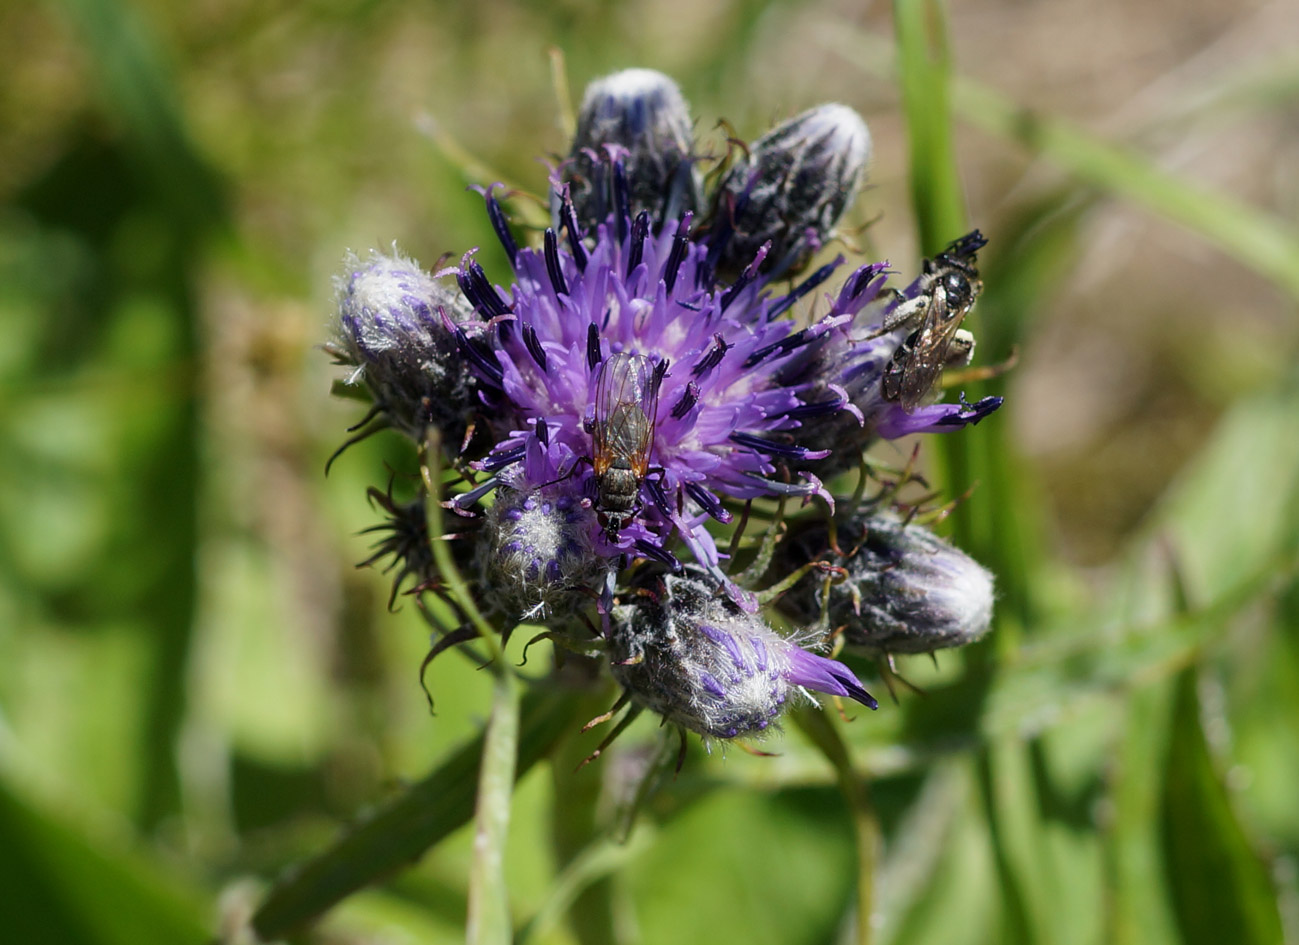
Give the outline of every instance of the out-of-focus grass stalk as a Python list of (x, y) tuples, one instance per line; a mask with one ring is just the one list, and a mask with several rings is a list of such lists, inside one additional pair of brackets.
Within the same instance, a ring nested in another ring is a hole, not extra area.
[[(897, 69), (908, 136), (911, 196), (922, 255), (931, 256), (966, 231), (967, 225), (952, 138), (948, 89), (950, 62), (943, 9), (939, 0), (894, 0), (894, 16), (898, 50)], [(972, 470), (965, 436), (935, 438), (942, 458), (948, 494), (959, 494), (971, 481)], [(959, 544), (970, 545), (972, 521), (965, 509), (958, 507), (950, 517), (954, 536)]]
[(452, 596), (468, 616), (487, 648), (491, 661), (489, 665), (492, 672), (497, 675), (509, 672), (503, 661), (503, 653), (497, 633), (481, 614), (465, 581), (451, 555), (450, 547), (444, 538), (441, 498), (442, 493), (441, 439), (437, 430), (431, 430), (427, 436), (420, 462), (421, 477), (428, 496), (426, 504), (429, 540), (440, 577)]
[[(1198, 186), (1158, 167), (1151, 159), (1120, 144), (1104, 140), (1064, 120), (1044, 116), (1009, 101), (998, 92), (972, 79), (955, 75), (950, 79), (948, 103), (952, 116), (998, 137), (1019, 143), (1072, 176), (1108, 194), (1119, 196), (1190, 229), (1237, 261), (1276, 284), (1294, 298), (1299, 298), (1299, 229), (1229, 196)], [(898, 17), (898, 52), (883, 38), (861, 31), (839, 29), (826, 33), (825, 42), (844, 53), (861, 71), (881, 79), (892, 79), (896, 68), (902, 68), (904, 103), (911, 118), (909, 96), (927, 89), (922, 77), (907, 78), (908, 71), (916, 69), (913, 52), (902, 45), (903, 31), (924, 27), (924, 19), (913, 11), (913, 21)], [(1288, 76), (1283, 73), (1268, 82), (1268, 87), (1290, 88)], [(927, 3), (899, 0), (898, 8), (925, 7)], [(941, 145), (943, 141), (925, 137), (924, 144)], [(918, 222), (923, 236), (926, 218), (918, 214)], [(917, 168), (913, 154), (913, 178)]]
[(563, 916), (592, 885), (605, 880), (623, 868), (652, 845), (652, 829), (643, 826), (626, 842), (607, 836), (595, 840), (560, 872), (546, 901), (515, 937), (514, 945), (521, 945), (546, 936), (556, 927)]
[(1295, 299), (1299, 299), (1299, 231), (1245, 204), (1173, 176), (1138, 154), (1099, 139), (1067, 123), (1017, 107), (986, 87), (967, 81), (954, 85), (954, 98), (959, 114), (966, 120), (995, 135), (1019, 142), (1029, 149), (1041, 153), (1082, 180), (1149, 209), (1200, 234), (1236, 260), (1258, 272)]
[[(950, 59), (941, 0), (895, 0), (894, 10), (903, 105), (909, 135), (911, 191), (922, 253), (931, 256), (967, 229), (952, 137), (949, 89)], [(1029, 769), (1029, 749), (1016, 737), (994, 739), (977, 754), (975, 764), (1000, 892), (1002, 938), (1008, 942), (1052, 942), (1055, 930), (1043, 912), (1051, 897), (1050, 877), (1043, 873), (1039, 803)], [(949, 493), (958, 493), (987, 472), (966, 436), (949, 436), (938, 441)], [(976, 549), (986, 546), (999, 528), (995, 518), (1015, 514), (1013, 505), (992, 509), (990, 516), (976, 519), (963, 504), (951, 516), (954, 535), (959, 544)], [(988, 647), (973, 647), (969, 657), (972, 668), (996, 675), (997, 665), (988, 663)], [(1004, 654), (1013, 646), (1019, 633), (1002, 631), (991, 644)]]
[(840, 732), (830, 719), (828, 712), (810, 708), (795, 713), (793, 719), (800, 729), (834, 767), (839, 788), (848, 806), (854, 830), (854, 837), (858, 860), (856, 891), (857, 920), (854, 945), (870, 945), (873, 938), (874, 880), (880, 847), (880, 828), (865, 779), (856, 770)]
[(895, 0), (894, 15), (899, 53), (897, 64), (909, 145), (910, 188), (922, 254), (932, 255), (965, 231), (966, 222), (960, 181), (956, 165), (950, 117), (949, 92), (950, 60), (943, 9), (939, 0)]
[(426, 440), (420, 466), (427, 493), (428, 532), (439, 574), (453, 597), (474, 624), (490, 654), (489, 668), (493, 675), (492, 710), (485, 733), (476, 800), (473, 849), (470, 876), (466, 941), (471, 945), (504, 945), (513, 937), (505, 870), (505, 847), (507, 839), (519, 735), (519, 683), (506, 661), (497, 635), (479, 611), (443, 537), (441, 497), (441, 442), (437, 431), (432, 431)]
[(557, 123), (564, 140), (571, 141), (575, 134), (577, 121), (572, 99), (563, 50), (558, 47), (552, 47), (548, 52), (551, 74), (557, 105)]
[[(431, 142), (448, 162), (458, 169), (470, 185), (482, 186), (484, 182), (502, 182), (509, 192), (530, 193), (527, 189), (512, 182), (507, 175), (495, 171), (471, 152), (454, 137), (436, 117), (429, 113), (422, 113), (415, 118), (415, 128)], [(549, 224), (549, 214), (545, 207), (546, 201), (534, 195), (535, 199), (513, 201), (510, 205), (511, 214), (528, 227), (543, 228)]]
[[(223, 184), (189, 135), (175, 80), (165, 67), (159, 41), (132, 5), (93, 0), (63, 0), (59, 7), (78, 34), (94, 78), (91, 97), (100, 99), (107, 121), (121, 133), (123, 154), (146, 170), (132, 219), (160, 227), (159, 245), (168, 247), (168, 259), (159, 258), (153, 273), (154, 302), (170, 311), (174, 364), (193, 367), (199, 355), (198, 271), (214, 237), (224, 232), (228, 221)], [(198, 581), (193, 562), (201, 544), (200, 521), (202, 426), (197, 392), (188, 386), (185, 395), (176, 399), (168, 419), (132, 469), (140, 495), (151, 495), (147, 542), (162, 550), (152, 588), (142, 599), (139, 622), (152, 641), (141, 723), (138, 824), (152, 831), (183, 812), (181, 774), (176, 747), (189, 710), (186, 667), (192, 656)], [(131, 272), (139, 279), (146, 270), (137, 265)], [(108, 216), (96, 222), (109, 226)]]

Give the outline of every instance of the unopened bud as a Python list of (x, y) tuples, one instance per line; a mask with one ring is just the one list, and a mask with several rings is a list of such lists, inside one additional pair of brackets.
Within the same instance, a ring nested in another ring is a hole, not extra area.
[(350, 380), (363, 380), (392, 426), (420, 442), (429, 426), (442, 430), (447, 443), (458, 445), (473, 407), (472, 382), (457, 349), (455, 336), (447, 327), (442, 313), (456, 323), (469, 315), (466, 304), (454, 289), (436, 280), (408, 258), (374, 252), (365, 262), (349, 253), (343, 272), (335, 279), (338, 307), (334, 345), (328, 347), (341, 361), (357, 369)]
[(578, 219), (587, 228), (605, 221), (617, 206), (615, 191), (617, 186), (608, 146), (612, 144), (625, 173), (629, 214), (632, 218), (645, 209), (656, 222), (676, 219), (684, 212), (698, 209), (700, 183), (694, 160), (692, 124), (688, 106), (675, 82), (661, 73), (646, 69), (627, 69), (589, 83), (582, 102), (570, 158), (563, 170), (563, 180), (568, 183)]
[(595, 552), (591, 538), (598, 527), (593, 510), (577, 494), (564, 488), (571, 480), (527, 492), (508, 486), (497, 487), (494, 505), (487, 511), (483, 525), (481, 553), (482, 588), (491, 606), (516, 620), (543, 620), (555, 613), (567, 620), (589, 597), (583, 597), (581, 588), (592, 588), (609, 569), (609, 561)]
[(865, 122), (852, 108), (837, 104), (827, 104), (808, 110), (772, 130), (749, 146), (748, 154), (731, 168), (720, 186), (717, 210), (719, 224), (734, 230), (722, 253), (721, 270), (738, 273), (748, 266), (764, 243), (772, 243), (762, 267), (765, 272), (778, 275), (799, 270), (823, 244), (856, 195), (871, 155), (871, 138)]
[(874, 655), (926, 653), (967, 644), (984, 637), (990, 626), (994, 599), (993, 575), (967, 555), (919, 524), (904, 524), (892, 515), (857, 516), (838, 525), (837, 546), (847, 550), (843, 557), (832, 554), (825, 525), (818, 522), (790, 535), (782, 566), (792, 568), (813, 560), (826, 560), (847, 572), (827, 582), (824, 576), (808, 576), (781, 600), (781, 608), (800, 621), (813, 622), (825, 614), (831, 628), (841, 632), (846, 646)]

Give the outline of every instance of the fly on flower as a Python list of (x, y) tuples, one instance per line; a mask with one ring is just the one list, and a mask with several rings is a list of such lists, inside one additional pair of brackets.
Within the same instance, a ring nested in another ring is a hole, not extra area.
[(647, 356), (623, 352), (611, 355), (601, 366), (596, 382), (593, 435), (594, 452), (592, 461), (597, 489), (596, 510), (608, 540), (616, 544), (619, 531), (631, 520), (641, 484), (648, 473), (650, 452), (654, 435), (659, 389), (667, 365), (663, 361), (657, 370)]
[(948, 248), (923, 264), (921, 291), (915, 298), (901, 303), (885, 320), (877, 335), (919, 322), (893, 353), (882, 378), (882, 392), (885, 400), (897, 402), (909, 413), (919, 405), (947, 365), (968, 363), (974, 347), (974, 337), (959, 328), (983, 289), (976, 265), (976, 252), (988, 242), (977, 229), (950, 244)]

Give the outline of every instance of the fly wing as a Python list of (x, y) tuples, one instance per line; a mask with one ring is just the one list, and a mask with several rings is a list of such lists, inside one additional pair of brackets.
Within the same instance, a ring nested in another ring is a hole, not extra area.
[(653, 435), (659, 385), (651, 362), (646, 356), (624, 352), (611, 355), (602, 365), (597, 379), (595, 396), (594, 459), (597, 473), (606, 470), (615, 456), (624, 459), (642, 477), (648, 466), (648, 455)]

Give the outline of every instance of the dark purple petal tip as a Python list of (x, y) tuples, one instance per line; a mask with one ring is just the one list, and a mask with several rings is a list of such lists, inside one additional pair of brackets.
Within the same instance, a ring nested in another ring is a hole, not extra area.
[(801, 649), (792, 652), (786, 677), (790, 683), (815, 691), (850, 698), (874, 710), (879, 705), (848, 667), (834, 660)]

